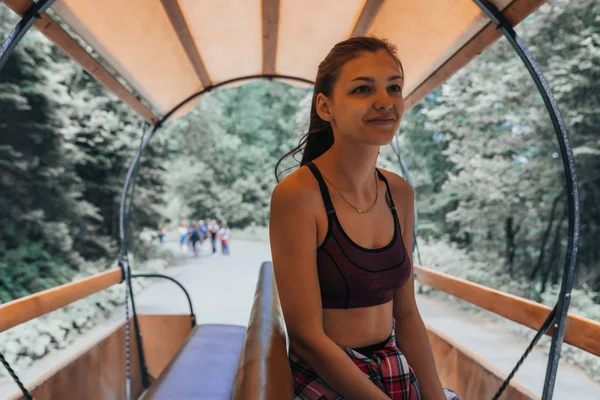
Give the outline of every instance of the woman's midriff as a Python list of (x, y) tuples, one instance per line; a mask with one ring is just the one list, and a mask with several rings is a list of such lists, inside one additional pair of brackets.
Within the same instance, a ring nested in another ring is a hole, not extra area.
[(392, 301), (377, 306), (349, 309), (323, 309), (323, 325), (325, 334), (332, 340), (338, 344), (353, 348), (363, 347), (382, 342), (390, 336), (392, 327), (393, 310)]

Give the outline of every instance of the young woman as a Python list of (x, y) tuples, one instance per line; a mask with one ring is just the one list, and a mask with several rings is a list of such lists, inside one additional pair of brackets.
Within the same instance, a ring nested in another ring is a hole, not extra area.
[(347, 40), (336, 45), (319, 66), (312, 101), (309, 131), (297, 147), (285, 156), (302, 154), (301, 167), (291, 173), (276, 186), (271, 199), (270, 238), (276, 280), (290, 341), (290, 358), (296, 399), (355, 399), (359, 400), (408, 399), (442, 400), (459, 398), (451, 391), (441, 387), (426, 330), (416, 305), (411, 260), (413, 217), (413, 190), (407, 182), (394, 173), (375, 168), (380, 147), (391, 143), (404, 112), (403, 88), (404, 74), (395, 47), (381, 39), (361, 37)]

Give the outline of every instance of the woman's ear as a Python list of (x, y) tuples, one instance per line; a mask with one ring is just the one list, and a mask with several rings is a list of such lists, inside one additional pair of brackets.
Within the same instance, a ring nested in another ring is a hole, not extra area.
[(323, 93), (318, 93), (316, 100), (316, 111), (320, 118), (328, 122), (332, 122), (333, 118), (328, 104), (329, 100)]

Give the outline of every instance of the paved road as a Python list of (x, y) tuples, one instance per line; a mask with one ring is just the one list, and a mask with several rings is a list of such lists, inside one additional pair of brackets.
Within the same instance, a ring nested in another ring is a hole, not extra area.
[[(176, 264), (167, 270), (167, 274), (177, 279), (186, 286), (192, 298), (198, 323), (225, 323), (246, 325), (249, 317), (260, 266), (263, 261), (270, 260), (270, 252), (267, 244), (254, 242), (233, 241), (232, 246), (232, 255), (213, 257), (207, 245), (197, 257), (188, 252), (182, 252), (172, 243), (167, 243), (178, 255)], [(508, 374), (528, 344), (524, 341), (514, 337), (490, 323), (481, 320), (438, 300), (418, 295), (418, 303), (425, 322), (467, 347), (503, 372)], [(188, 309), (187, 301), (179, 288), (169, 281), (158, 281), (135, 298), (139, 313), (185, 313)], [(600, 400), (600, 386), (579, 369), (562, 362), (559, 372), (554, 398), (558, 400)], [(112, 319), (80, 339), (67, 350), (45, 358), (24, 374), (24, 381), (29, 382), (89, 343), (93, 343), (113, 324), (120, 322), (122, 315), (115, 315)], [(535, 349), (517, 375), (515, 379), (536, 394), (541, 395), (546, 365), (546, 356), (542, 350)], [(0, 393), (4, 394), (7, 386), (0, 383)]]
[[(174, 246), (174, 252), (179, 255), (178, 265), (168, 269), (168, 274), (179, 281), (187, 288), (193, 303), (198, 323), (225, 323), (247, 325), (261, 262), (271, 260), (269, 247), (263, 243), (233, 241), (231, 245), (231, 256), (212, 257), (208, 242), (196, 258), (190, 251), (183, 253)], [(180, 288), (168, 281), (159, 281), (136, 298), (136, 305), (139, 313), (185, 313), (188, 309), (187, 301)]]

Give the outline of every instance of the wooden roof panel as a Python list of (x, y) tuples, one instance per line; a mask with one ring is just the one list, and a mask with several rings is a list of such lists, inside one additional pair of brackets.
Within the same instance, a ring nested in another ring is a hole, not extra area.
[(349, 37), (358, 19), (365, 4), (365, 0), (281, 0), (279, 33), (276, 64), (276, 72), (281, 74), (298, 76), (306, 79), (315, 80), (318, 64), (336, 43)]
[(241, 76), (258, 74), (262, 73), (262, 23), (261, 0), (179, 0), (180, 6), (185, 16), (198, 49), (202, 56), (213, 84)]
[[(406, 77), (405, 82), (405, 93), (410, 93), (452, 55), (460, 49), (466, 42), (480, 31), (490, 21), (487, 17), (472, 0), (429, 0), (425, 1), (388, 1), (383, 4), (368, 34), (386, 38), (398, 46), (399, 54), (403, 63)], [(495, 1), (496, 6), (505, 6), (511, 1), (505, 0)]]
[[(147, 100), (163, 114), (203, 87), (200, 80), (214, 84), (236, 77), (272, 72), (314, 80), (319, 63), (335, 43), (360, 32), (387, 38), (397, 45), (406, 71), (405, 95), (409, 107), (440, 84), (501, 36), (496, 28), (471, 0), (220, 0), (103, 0), (58, 0), (52, 8), (66, 22)], [(517, 24), (547, 0), (493, 0), (513, 24)], [(15, 10), (31, 0), (3, 0)], [(83, 57), (73, 56), (81, 64)], [(164, 4), (172, 11), (167, 14)]]
[(101, 1), (91, 0), (62, 0), (56, 2), (53, 8), (59, 16), (106, 60), (143, 96), (155, 107), (163, 113), (167, 112), (183, 99), (203, 87), (180, 42), (160, 1), (134, 0), (105, 0)]

